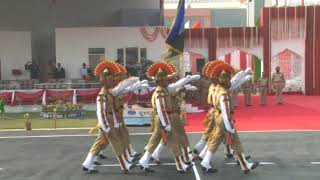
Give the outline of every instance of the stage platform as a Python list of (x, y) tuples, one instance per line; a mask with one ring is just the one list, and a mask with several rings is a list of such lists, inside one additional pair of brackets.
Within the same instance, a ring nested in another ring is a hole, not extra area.
[[(253, 96), (253, 102), (252, 106), (245, 106), (243, 100), (243, 96), (239, 96), (239, 107), (234, 110), (235, 114), (236, 126), (238, 130), (245, 131), (257, 131), (280, 130), (320, 130), (320, 96), (289, 95), (284, 95), (284, 104), (280, 105), (276, 104), (274, 95), (268, 97), (267, 105), (263, 106), (259, 106), (259, 96)], [(188, 114), (187, 119), (186, 130), (194, 132), (199, 132), (203, 130), (203, 127), (201, 123), (206, 116), (206, 112), (202, 113), (196, 114)]]

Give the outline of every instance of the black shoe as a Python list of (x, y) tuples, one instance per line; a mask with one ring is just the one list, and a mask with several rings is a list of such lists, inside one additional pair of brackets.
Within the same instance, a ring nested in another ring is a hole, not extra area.
[(144, 171), (145, 172), (149, 173), (153, 173), (155, 171), (149, 168), (144, 167), (141, 165), (140, 164), (140, 169)]
[(107, 157), (105, 155), (101, 154), (99, 156), (100, 159), (107, 159)]
[(103, 165), (99, 162), (96, 161), (92, 164), (97, 165), (99, 166), (100, 165)]
[(228, 159), (233, 158), (233, 154), (225, 154), (226, 158)]
[(216, 173), (219, 171), (216, 169), (210, 168), (208, 169), (202, 166), (201, 167), (203, 172), (208, 173)]
[(87, 174), (92, 174), (99, 173), (99, 171), (94, 169), (92, 170), (87, 169), (89, 168), (83, 167), (82, 170)]
[(133, 156), (133, 157), (138, 158), (143, 154), (141, 153), (135, 153)]
[[(245, 157), (246, 161), (247, 160), (251, 159), (251, 157), (252, 156), (248, 155), (246, 156)], [(239, 166), (240, 164), (240, 162), (238, 160), (236, 161)]]
[(157, 164), (158, 165), (162, 164), (161, 161), (159, 161), (157, 160), (152, 157), (151, 156), (151, 160)]
[(136, 161), (140, 159), (137, 157), (132, 157), (131, 155), (132, 159), (132, 163), (136, 162)]
[(198, 154), (200, 153), (198, 152), (195, 148), (192, 152), (197, 155)]
[(252, 170), (259, 166), (259, 162), (254, 162), (251, 168)]
[(189, 171), (193, 166), (193, 164), (188, 165), (187, 163), (188, 166), (186, 170)]
[(122, 170), (123, 175), (124, 174), (128, 174), (129, 172), (129, 170), (125, 169), (126, 170)]

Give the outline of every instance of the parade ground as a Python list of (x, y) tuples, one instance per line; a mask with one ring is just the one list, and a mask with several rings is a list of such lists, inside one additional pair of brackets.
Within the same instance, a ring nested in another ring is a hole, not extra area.
[[(214, 167), (218, 169), (218, 173), (212, 174), (203, 173), (198, 161), (187, 174), (179, 174), (176, 170), (173, 160), (166, 150), (163, 153), (161, 158), (163, 165), (151, 166), (155, 171), (154, 173), (146, 173), (137, 168), (132, 169), (129, 174), (122, 174), (115, 157), (112, 152), (109, 146), (104, 154), (109, 158), (99, 161), (103, 164), (98, 167), (99, 174), (85, 174), (82, 170), (81, 165), (87, 154), (89, 148), (97, 136), (88, 134), (86, 129), (80, 130), (37, 130), (29, 132), (23, 131), (0, 131), (0, 180), (103, 180), (107, 179), (118, 180), (123, 180), (128, 179), (132, 180), (163, 179), (171, 180), (182, 179), (186, 180), (190, 179), (203, 180), (215, 179), (232, 180), (236, 179), (283, 180), (318, 180), (320, 176), (319, 172), (320, 166), (320, 154), (319, 156), (320, 142), (320, 131), (260, 131), (240, 132), (240, 137), (245, 148), (246, 154), (251, 155), (252, 159), (260, 162), (260, 166), (249, 174), (243, 174), (238, 165), (232, 160), (225, 160), (222, 147), (217, 152), (214, 159)], [(149, 138), (148, 127), (130, 127), (132, 144), (137, 151), (142, 152)], [(190, 140), (190, 144), (193, 145), (199, 140), (201, 134), (196, 132), (188, 134)]]

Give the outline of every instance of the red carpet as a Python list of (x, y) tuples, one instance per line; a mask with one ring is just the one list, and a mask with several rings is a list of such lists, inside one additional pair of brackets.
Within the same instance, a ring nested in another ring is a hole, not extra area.
[[(259, 106), (259, 96), (253, 96), (253, 106), (248, 107), (244, 106), (243, 100), (243, 96), (239, 96), (239, 107), (235, 109), (235, 113), (236, 127), (238, 131), (257, 131), (280, 130), (320, 130), (320, 96), (287, 95), (284, 96), (284, 105), (277, 105), (275, 102), (275, 96), (268, 96), (268, 101), (266, 106)], [(203, 130), (202, 121), (206, 115), (206, 112), (202, 113), (187, 114), (186, 130), (190, 132), (199, 132)]]

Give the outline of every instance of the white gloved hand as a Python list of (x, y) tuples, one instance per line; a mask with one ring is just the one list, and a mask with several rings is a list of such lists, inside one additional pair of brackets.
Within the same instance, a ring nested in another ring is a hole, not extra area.
[(107, 134), (108, 134), (110, 130), (109, 126), (108, 128), (102, 128), (103, 131)]
[(190, 81), (198, 80), (202, 77), (199, 75), (192, 75), (190, 79), (192, 80)]
[(121, 125), (117, 122), (114, 123), (114, 128), (118, 129), (120, 126)]
[(232, 134), (236, 133), (235, 132), (235, 129), (234, 128), (232, 129), (228, 129), (227, 131)]
[(171, 125), (167, 125), (165, 128), (165, 131), (170, 132), (171, 130)]
[(191, 91), (196, 91), (198, 88), (189, 84), (188, 84), (184, 86), (185, 89)]

